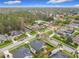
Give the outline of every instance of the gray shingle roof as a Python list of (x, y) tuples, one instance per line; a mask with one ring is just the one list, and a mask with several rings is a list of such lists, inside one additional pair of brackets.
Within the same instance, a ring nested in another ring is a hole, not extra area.
[(77, 35), (74, 39), (73, 37), (73, 42), (78, 44), (79, 46), (79, 35)]

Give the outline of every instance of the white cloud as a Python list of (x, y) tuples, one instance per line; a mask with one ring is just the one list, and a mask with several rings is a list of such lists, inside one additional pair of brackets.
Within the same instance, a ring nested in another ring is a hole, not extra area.
[(79, 4), (76, 4), (75, 7), (79, 7)]
[(4, 4), (18, 4), (22, 2), (20, 0), (16, 0), (14, 1), (8, 1), (2, 3)]
[(46, 3), (61, 3), (71, 1), (73, 0), (50, 0)]

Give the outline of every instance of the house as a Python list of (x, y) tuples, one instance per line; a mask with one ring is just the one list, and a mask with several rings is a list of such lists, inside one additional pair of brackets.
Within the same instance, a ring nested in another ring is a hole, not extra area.
[(38, 30), (40, 28), (38, 24), (33, 24), (32, 29), (34, 30)]
[(76, 42), (79, 46), (79, 35), (78, 35), (72, 39), (75, 44)]
[(7, 40), (6, 36), (4, 35), (0, 35), (0, 43), (2, 43)]
[(19, 35), (20, 33), (17, 31), (12, 31), (10, 32), (11, 36)]
[(32, 57), (32, 53), (31, 53), (29, 48), (21, 47), (18, 48), (20, 49), (16, 49), (10, 53), (14, 54), (13, 55), (13, 58), (31, 58)]
[(45, 44), (41, 41), (36, 41), (31, 43), (30, 42), (30, 46), (35, 50), (37, 51), (35, 52), (37, 52), (41, 51), (39, 50), (43, 48), (41, 47)]

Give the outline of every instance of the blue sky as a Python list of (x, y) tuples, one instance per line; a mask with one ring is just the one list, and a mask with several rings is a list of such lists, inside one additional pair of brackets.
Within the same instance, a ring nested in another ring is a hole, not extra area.
[(79, 7), (79, 0), (0, 0), (0, 7), (8, 7), (6, 6), (11, 7), (18, 7), (16, 6), (23, 7)]

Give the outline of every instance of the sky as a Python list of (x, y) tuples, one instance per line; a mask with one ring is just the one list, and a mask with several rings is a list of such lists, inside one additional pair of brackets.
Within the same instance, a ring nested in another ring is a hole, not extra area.
[(0, 0), (0, 7), (79, 7), (79, 0)]

